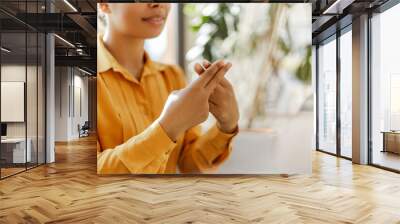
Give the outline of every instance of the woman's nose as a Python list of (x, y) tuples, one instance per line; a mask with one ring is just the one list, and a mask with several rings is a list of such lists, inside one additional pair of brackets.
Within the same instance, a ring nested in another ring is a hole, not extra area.
[(155, 8), (160, 7), (160, 3), (149, 3), (149, 7), (151, 8)]
[(150, 8), (157, 8), (162, 7), (163, 8), (167, 8), (167, 6), (171, 3), (148, 3)]

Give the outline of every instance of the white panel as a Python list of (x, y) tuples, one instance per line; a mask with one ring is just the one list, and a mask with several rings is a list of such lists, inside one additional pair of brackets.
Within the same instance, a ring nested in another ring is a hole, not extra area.
[(1, 122), (24, 122), (24, 82), (1, 82)]

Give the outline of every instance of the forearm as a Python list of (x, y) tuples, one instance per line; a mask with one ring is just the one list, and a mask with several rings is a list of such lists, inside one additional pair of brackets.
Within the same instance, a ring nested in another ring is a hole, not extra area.
[(116, 173), (134, 173), (138, 174), (147, 173), (163, 173), (169, 156), (176, 144), (177, 143), (172, 142), (158, 123), (158, 121), (156, 121), (141, 133), (131, 138), (122, 144), (112, 148), (106, 149), (98, 153), (97, 164), (97, 170), (99, 174)]

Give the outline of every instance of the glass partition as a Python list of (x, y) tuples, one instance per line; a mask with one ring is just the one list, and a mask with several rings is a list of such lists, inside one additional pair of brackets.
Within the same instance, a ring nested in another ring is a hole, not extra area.
[(26, 162), (30, 162), (31, 154), (29, 143), (27, 145), (26, 106), (26, 93), (27, 87), (26, 83), (27, 73), (27, 52), (26, 43), (27, 39), (26, 32), (12, 32), (6, 33), (2, 32), (1, 37), (2, 54), (1, 61), (1, 111), (2, 137), (1, 142), (2, 178), (22, 171), (26, 169)]
[(43, 9), (44, 1), (0, 1), (0, 7), (9, 13), (0, 12), (0, 44), (1, 50), (0, 65), (1, 97), (0, 102), (1, 120), (0, 169), (0, 178), (4, 178), (36, 166), (45, 163), (45, 62), (46, 55), (45, 48), (46, 41), (44, 34), (32, 27), (17, 19), (29, 13), (40, 13)]
[(381, 13), (375, 15), (371, 18), (372, 34), (372, 62), (371, 85), (371, 97), (370, 101), (372, 110), (370, 115), (371, 125), (372, 148), (371, 153), (371, 160), (372, 164), (395, 170), (400, 171), (400, 67), (399, 58), (400, 46), (399, 42), (400, 38), (400, 30), (395, 28), (400, 20), (400, 6), (399, 4)]
[(341, 156), (352, 158), (352, 36), (351, 25), (340, 37), (340, 119), (341, 123), (340, 127), (341, 129), (340, 133), (341, 145), (340, 150)]
[(331, 40), (319, 45), (318, 52), (318, 103), (319, 107), (318, 112), (319, 119), (318, 126), (318, 142), (319, 150), (325, 151), (331, 153), (336, 153), (336, 83), (336, 41), (335, 37), (332, 37)]

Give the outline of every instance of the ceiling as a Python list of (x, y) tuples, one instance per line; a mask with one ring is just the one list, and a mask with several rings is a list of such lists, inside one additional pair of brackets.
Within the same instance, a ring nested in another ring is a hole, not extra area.
[[(25, 55), (25, 31), (54, 32), (59, 36), (55, 40), (56, 65), (63, 66), (78, 66), (87, 70), (95, 74), (96, 68), (96, 33), (97, 23), (96, 0), (47, 0), (47, 6), (45, 0), (1, 0), (0, 5), (0, 24), (3, 35), (2, 45), (8, 48), (12, 48), (14, 53), (7, 55), (9, 59), (14, 54), (18, 57), (18, 54)], [(290, 0), (286, 2), (302, 3), (307, 2), (312, 4), (312, 28), (313, 44), (318, 43), (325, 38), (335, 33), (337, 29), (345, 26), (351, 23), (353, 17), (378, 7), (389, 1), (387, 0)], [(35, 52), (36, 47), (35, 43), (28, 43), (27, 51), (28, 55)], [(283, 2), (278, 0), (271, 0), (267, 2)], [(28, 42), (32, 39), (28, 37)]]
[[(77, 66), (96, 75), (96, 33), (97, 23), (96, 0), (47, 0), (47, 5), (45, 0), (1, 0), (0, 5), (0, 24), (2, 32), (2, 45), (11, 50), (2, 60), (7, 60), (16, 62), (25, 58), (26, 54), (28, 60), (35, 57), (36, 51), (40, 50), (44, 47), (42, 43), (36, 44), (36, 33), (51, 32), (57, 34), (55, 41), (56, 66)], [(25, 40), (25, 32), (28, 33)], [(1, 55), (5, 55), (4, 51)], [(35, 34), (28, 34), (31, 32)]]
[(378, 8), (390, 0), (311, 0), (312, 4), (312, 30), (313, 44), (318, 43), (323, 40), (335, 33), (337, 29), (341, 29), (352, 23), (352, 17), (372, 11)]

